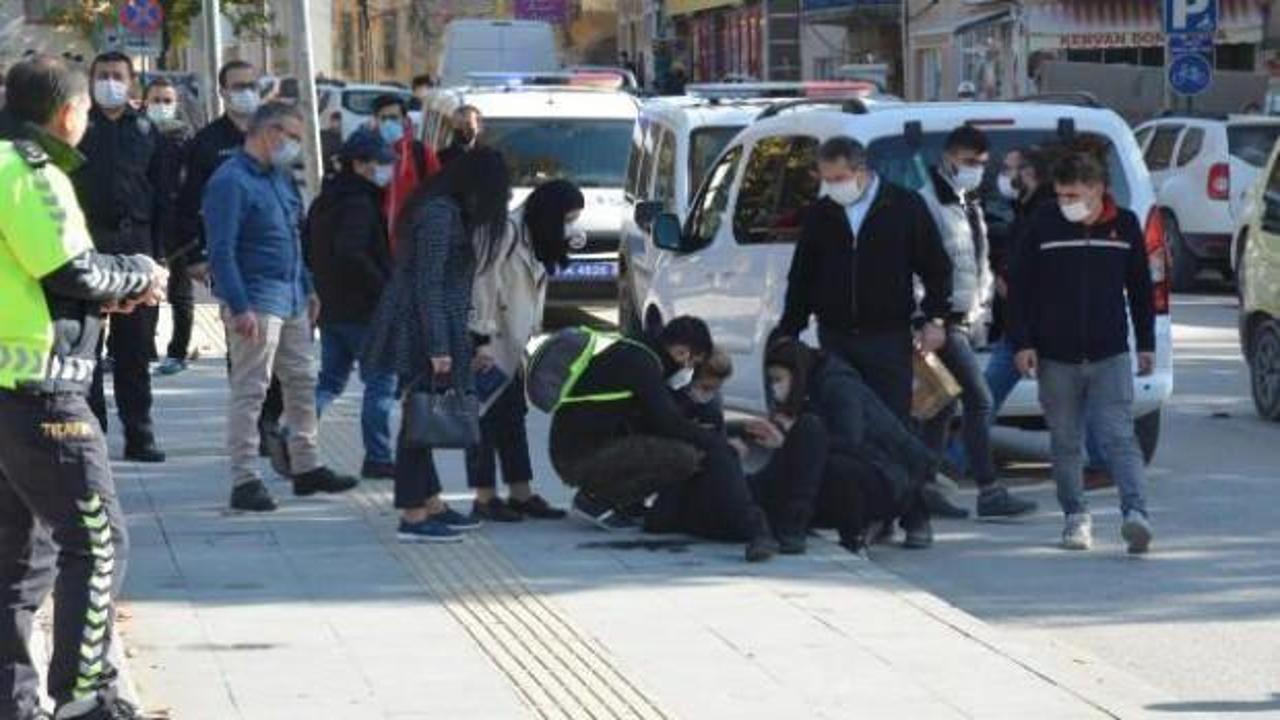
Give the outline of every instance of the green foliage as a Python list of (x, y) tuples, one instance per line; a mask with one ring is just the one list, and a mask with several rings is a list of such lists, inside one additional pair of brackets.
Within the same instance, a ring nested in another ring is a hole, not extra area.
[[(258, 40), (266, 39), (278, 46), (282, 40), (281, 34), (271, 32), (274, 15), (261, 0), (221, 0), (221, 12), (230, 22), (236, 37)], [(121, 0), (74, 0), (50, 13), (48, 20), (57, 25), (74, 28), (89, 36), (103, 27), (115, 23)], [(193, 23), (201, 14), (202, 0), (158, 0), (164, 11), (165, 50), (186, 48), (190, 43)]]

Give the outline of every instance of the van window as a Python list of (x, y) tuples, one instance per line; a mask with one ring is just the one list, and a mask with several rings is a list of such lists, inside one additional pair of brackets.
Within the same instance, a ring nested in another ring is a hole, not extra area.
[(1280, 124), (1241, 124), (1229, 126), (1227, 130), (1229, 154), (1259, 169), (1264, 168), (1280, 135)]
[(1160, 127), (1155, 131), (1152, 141), (1148, 147), (1144, 158), (1149, 170), (1154, 171), (1164, 170), (1168, 168), (1173, 158), (1173, 152), (1178, 136), (1183, 129), (1183, 125), (1165, 125)]
[(662, 201), (668, 210), (672, 209), (675, 196), (676, 138), (670, 129), (662, 129), (657, 154), (656, 169), (652, 199)]
[(1140, 149), (1144, 149), (1148, 139), (1154, 131), (1154, 125), (1140, 130), (1135, 134), (1135, 140)]
[(509, 169), (513, 187), (531, 187), (551, 179), (567, 179), (584, 188), (623, 188), (627, 171), (627, 149), (630, 145), (634, 124), (633, 120), (560, 119), (549, 118), (486, 118), (483, 139), (485, 144), (503, 153)]
[(817, 139), (805, 136), (767, 137), (756, 144), (744, 173), (734, 217), (734, 234), (738, 244), (791, 243), (795, 241), (800, 229), (802, 210), (817, 198), (820, 183), (816, 170)]
[(638, 194), (639, 174), (643, 153), (643, 136), (645, 125), (642, 120), (636, 127), (633, 133), (628, 160), (628, 165), (625, 189), (625, 193), (629, 199), (635, 200), (641, 198)]
[(688, 222), (687, 233), (694, 247), (701, 248), (710, 245), (722, 225), (732, 186), (742, 152), (740, 145), (727, 152), (709, 173), (707, 180), (694, 204)]
[[(920, 148), (911, 148), (902, 135), (885, 137), (871, 142), (868, 150), (872, 167), (883, 177), (896, 184), (917, 191), (925, 184), (929, 167), (939, 162), (947, 133), (925, 133)], [(1059, 144), (1058, 134), (1054, 129), (1032, 130), (986, 128), (985, 132), (990, 142), (990, 165), (989, 180), (994, 177), (994, 169), (1001, 167), (1004, 155), (1012, 150), (1034, 146), (1051, 148)], [(1111, 192), (1120, 206), (1128, 208), (1131, 198), (1129, 181), (1119, 155), (1108, 139), (1097, 134), (1081, 133), (1080, 140), (1105, 148)], [(1007, 209), (1008, 204), (994, 188), (994, 182), (983, 188), (983, 206)]]
[(691, 198), (700, 186), (705, 172), (718, 157), (731, 140), (740, 132), (743, 126), (724, 126), (722, 127), (707, 127), (696, 130), (691, 134), (689, 154), (689, 194)]
[(1184, 135), (1179, 148), (1176, 163), (1178, 167), (1182, 167), (1194, 160), (1199, 153), (1202, 147), (1205, 133), (1201, 128), (1189, 128)]
[(397, 91), (393, 88), (381, 88), (370, 90), (341, 90), (342, 105), (347, 111), (359, 115), (373, 115), (373, 104), (376, 99), (384, 95), (394, 95), (399, 97), (407, 103), (408, 99), (412, 97), (410, 93)]
[(659, 132), (659, 126), (654, 123), (643, 129), (640, 168), (636, 187), (637, 196), (643, 199), (651, 199), (653, 181), (652, 177), (653, 165), (656, 153), (656, 144)]

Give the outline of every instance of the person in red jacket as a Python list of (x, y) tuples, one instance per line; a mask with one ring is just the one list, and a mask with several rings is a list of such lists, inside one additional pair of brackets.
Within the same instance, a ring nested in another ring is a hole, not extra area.
[(386, 94), (375, 99), (373, 105), (374, 120), (377, 129), (387, 143), (394, 148), (398, 156), (391, 182), (384, 196), (383, 207), (390, 233), (389, 240), (393, 252), (395, 247), (395, 228), (400, 210), (414, 190), (424, 181), (439, 172), (441, 164), (434, 150), (415, 138), (415, 129), (412, 121), (407, 114), (407, 104), (401, 96)]

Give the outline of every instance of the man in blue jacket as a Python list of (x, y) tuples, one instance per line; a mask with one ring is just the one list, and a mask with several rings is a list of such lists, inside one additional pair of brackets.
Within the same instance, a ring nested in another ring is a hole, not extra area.
[(233, 486), (230, 505), (235, 510), (272, 511), (277, 505), (256, 472), (259, 415), (274, 370), (281, 382), (286, 420), (290, 429), (289, 445), (294, 495), (305, 496), (320, 492), (343, 492), (357, 485), (354, 478), (339, 476), (321, 464), (317, 449), (316, 379), (311, 338), (320, 307), (304, 262), (300, 236), (303, 203), (289, 172), (300, 151), (305, 124), (297, 108), (281, 103), (270, 103), (259, 108), (251, 120), (242, 150), (222, 164), (210, 180), (203, 195), (202, 212), (216, 294), (221, 302), (223, 320), (228, 329), (231, 397), (228, 424), (228, 445)]
[(1082, 437), (1086, 415), (1093, 420), (1119, 491), (1123, 516), (1122, 534), (1131, 553), (1146, 553), (1153, 535), (1145, 503), (1143, 459), (1133, 431), (1133, 375), (1128, 335), (1130, 318), (1137, 344), (1137, 370), (1140, 377), (1152, 374), (1155, 364), (1155, 320), (1152, 284), (1141, 224), (1132, 212), (1118, 207), (1107, 190), (1107, 172), (1103, 161), (1090, 150), (1078, 149), (1064, 154), (1052, 171), (1058, 202), (1044, 204), (1033, 214), (1026, 238), (1020, 243), (1010, 309), (1017, 367), (1025, 375), (1038, 377), (1040, 398), (1050, 428), (1054, 478), (1066, 520), (1062, 543), (1065, 549), (1086, 550), (1092, 546), (1092, 523), (1082, 481)]

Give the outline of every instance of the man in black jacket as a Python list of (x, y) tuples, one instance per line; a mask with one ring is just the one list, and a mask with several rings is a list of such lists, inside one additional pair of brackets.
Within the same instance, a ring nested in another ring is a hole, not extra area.
[(1152, 283), (1142, 227), (1133, 212), (1119, 208), (1107, 190), (1107, 172), (1103, 161), (1088, 149), (1067, 152), (1054, 166), (1053, 176), (1058, 202), (1041, 206), (1032, 217), (1026, 237), (1019, 243), (1011, 296), (1012, 341), (1017, 349), (1016, 363), (1023, 375), (1038, 377), (1040, 399), (1050, 429), (1054, 476), (1066, 520), (1062, 543), (1065, 549), (1086, 550), (1092, 546), (1092, 524), (1082, 483), (1082, 436), (1086, 416), (1094, 425), (1120, 494), (1123, 517), (1122, 533), (1130, 553), (1145, 553), (1153, 534), (1146, 511), (1143, 460), (1133, 430), (1133, 364), (1128, 339), (1130, 319), (1137, 344), (1137, 371), (1140, 376), (1150, 375), (1155, 369), (1155, 319)]
[[(320, 301), (321, 364), (316, 392), (317, 415), (343, 393), (353, 366), (361, 353), (368, 328), (390, 275), (391, 263), (386, 226), (381, 212), (382, 190), (389, 180), (396, 154), (377, 131), (361, 127), (349, 137), (340, 150), (341, 170), (327, 182), (309, 211), (308, 240), (313, 278)], [(364, 478), (389, 479), (394, 476), (389, 417), (395, 404), (395, 374), (367, 368), (361, 363), (360, 376), (364, 389), (361, 423), (365, 455), (361, 472)]]
[(952, 266), (924, 201), (915, 193), (887, 182), (869, 168), (864, 147), (852, 138), (838, 137), (827, 140), (817, 152), (824, 194), (806, 212), (790, 270), (785, 306), (778, 332), (796, 338), (816, 315), (822, 348), (840, 356), (860, 372), (884, 403), (903, 420), (909, 420), (912, 391), (912, 319), (917, 311), (912, 278), (919, 275), (926, 291), (919, 308), (925, 319), (917, 344), (922, 351), (934, 352), (945, 344), (945, 320), (950, 310)]
[(453, 129), (453, 134), (450, 144), (437, 155), (442, 167), (447, 165), (476, 146), (483, 131), (483, 118), (479, 109), (471, 105), (463, 105), (455, 110), (450, 119)]
[[(161, 134), (152, 122), (129, 106), (129, 94), (135, 75), (130, 58), (117, 52), (99, 54), (90, 67), (94, 103), (89, 116), (89, 127), (79, 147), (87, 162), (72, 176), (95, 246), (104, 253), (144, 254), (153, 258), (164, 257), (159, 244), (160, 223), (170, 196), (163, 191), (160, 175)], [(166, 456), (157, 448), (151, 415), (152, 397), (149, 364), (155, 352), (156, 307), (145, 307), (127, 315), (113, 315), (106, 348), (112, 361), (115, 399), (125, 436), (125, 459), (143, 462), (163, 462)], [(89, 401), (104, 430), (108, 427), (102, 364), (97, 365)]]
[(763, 561), (777, 553), (777, 544), (765, 515), (754, 502), (735, 453), (721, 433), (700, 426), (682, 415), (671, 391), (684, 389), (692, 380), (694, 369), (712, 353), (712, 339), (706, 324), (697, 318), (679, 317), (670, 321), (655, 339), (621, 339), (595, 356), (573, 387), (573, 396), (605, 398), (564, 404), (553, 414), (549, 450), (553, 465), (566, 484), (579, 489), (573, 504), (573, 513), (607, 530), (625, 519), (617, 509), (631, 507), (660, 491), (680, 490), (677, 506), (682, 509), (678, 530), (720, 541), (747, 542), (747, 560)]

